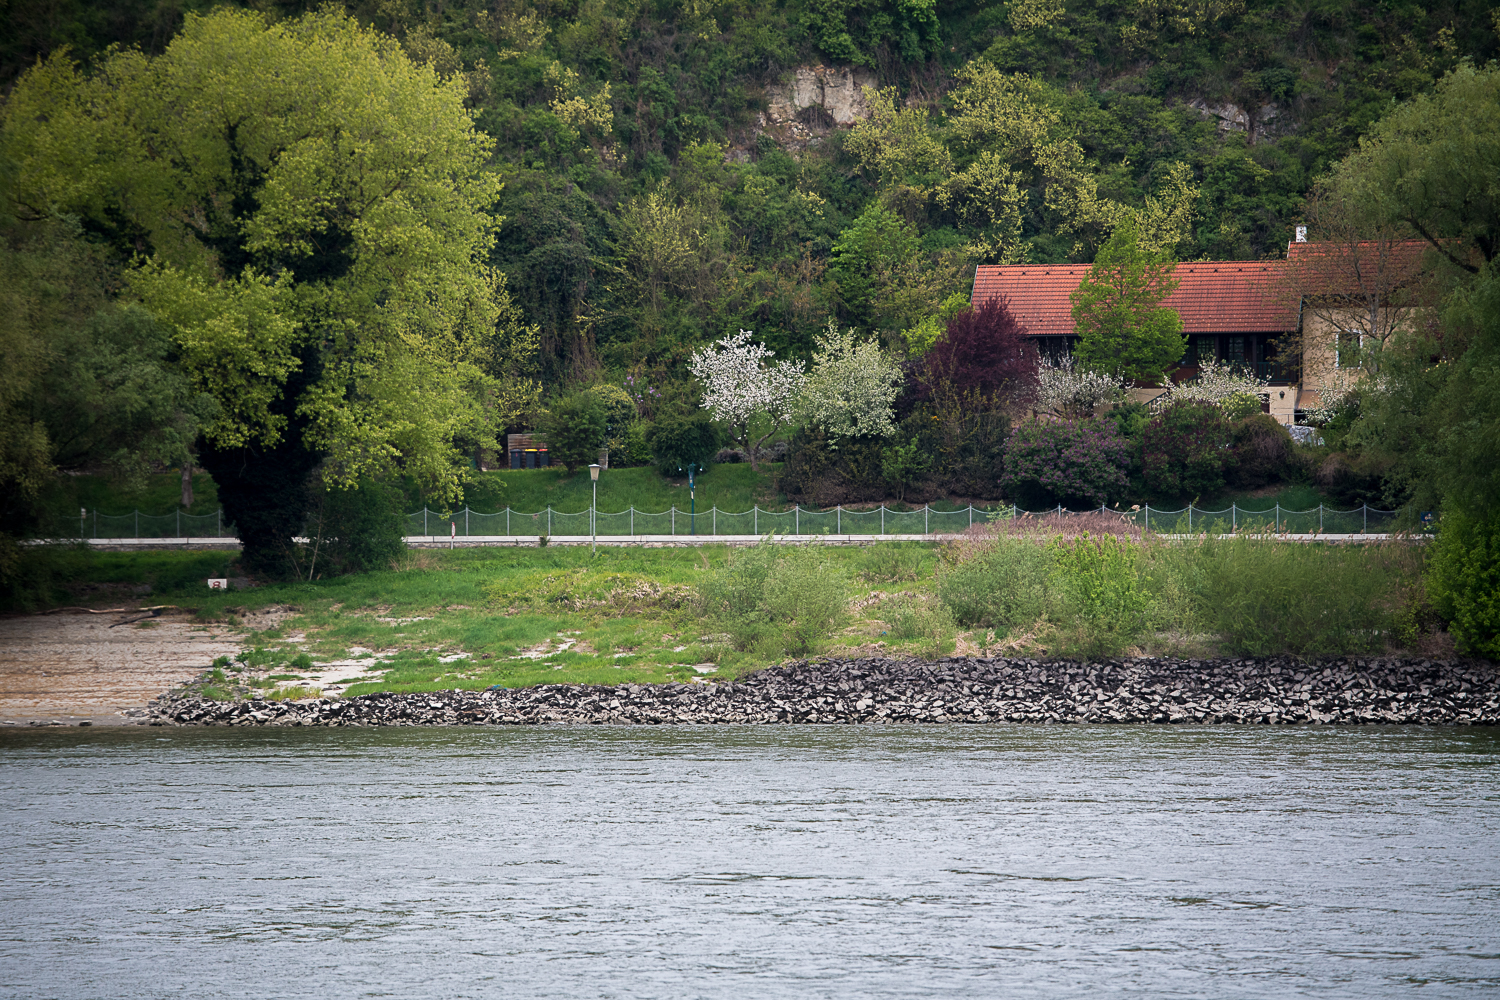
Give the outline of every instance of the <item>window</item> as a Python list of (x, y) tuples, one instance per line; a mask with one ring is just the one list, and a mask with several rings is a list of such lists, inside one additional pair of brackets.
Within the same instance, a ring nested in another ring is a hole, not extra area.
[(1192, 339), (1190, 351), (1193, 364), (1200, 365), (1205, 362), (1217, 360), (1217, 338), (1213, 336), (1197, 336)]
[(1359, 349), (1362, 345), (1362, 338), (1358, 333), (1349, 331), (1341, 331), (1338, 336), (1336, 350), (1336, 368), (1354, 368), (1359, 367)]
[(1232, 336), (1227, 338), (1225, 360), (1229, 362), (1242, 362), (1250, 359), (1247, 354), (1247, 338), (1240, 336)]

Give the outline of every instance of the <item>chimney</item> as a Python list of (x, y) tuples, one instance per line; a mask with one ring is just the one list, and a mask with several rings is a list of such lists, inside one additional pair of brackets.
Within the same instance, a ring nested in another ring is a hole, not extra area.
[(1307, 243), (1307, 225), (1297, 225), (1295, 228), (1295, 242), (1300, 243)]

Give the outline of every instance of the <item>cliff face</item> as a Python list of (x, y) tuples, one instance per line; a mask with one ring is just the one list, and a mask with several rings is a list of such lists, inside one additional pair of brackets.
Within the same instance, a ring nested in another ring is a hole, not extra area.
[(870, 114), (862, 89), (877, 86), (873, 71), (859, 67), (814, 65), (797, 67), (790, 81), (767, 88), (770, 124), (780, 124), (792, 121), (806, 108), (821, 107), (837, 126), (848, 126)]

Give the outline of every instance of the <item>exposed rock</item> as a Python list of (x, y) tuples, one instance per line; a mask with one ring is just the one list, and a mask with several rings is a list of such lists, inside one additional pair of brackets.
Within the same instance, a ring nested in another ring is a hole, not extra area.
[(1204, 116), (1217, 119), (1219, 129), (1223, 131), (1245, 132), (1251, 145), (1274, 134), (1277, 119), (1281, 117), (1281, 111), (1274, 105), (1267, 104), (1256, 108), (1247, 109), (1233, 103), (1215, 104), (1202, 99), (1193, 99), (1187, 106)]
[(1290, 658), (1190, 661), (1148, 658), (1090, 663), (1020, 659), (947, 658), (934, 662), (868, 658), (785, 664), (730, 683), (596, 686), (560, 685), (285, 702), (215, 702), (167, 694), (151, 704), (153, 724), (248, 725), (416, 725), (884, 723), (1431, 724), (1500, 725), (1500, 671), (1492, 662), (1453, 660), (1348, 659), (1309, 663)]
[(768, 88), (769, 120), (774, 124), (792, 122), (805, 109), (817, 107), (825, 111), (836, 125), (849, 126), (870, 114), (863, 92), (863, 87), (876, 87), (876, 76), (869, 70), (857, 67), (816, 65), (797, 67), (791, 80)]

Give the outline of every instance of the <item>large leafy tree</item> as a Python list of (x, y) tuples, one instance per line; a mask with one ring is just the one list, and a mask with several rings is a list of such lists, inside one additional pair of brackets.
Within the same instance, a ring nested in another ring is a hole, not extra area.
[(1186, 345), (1180, 315), (1161, 304), (1178, 285), (1172, 273), (1176, 265), (1169, 253), (1143, 248), (1135, 218), (1127, 217), (1115, 230), (1072, 297), (1072, 312), (1079, 340), (1075, 352), (1079, 364), (1089, 370), (1150, 382), (1164, 381), (1166, 370), (1183, 356)]
[(10, 208), (20, 219), (41, 221), (66, 212), (135, 261), (127, 273), (128, 292), (170, 331), (175, 355), (194, 387), (218, 403), (204, 430), (203, 464), (217, 477), (252, 562), (267, 563), (300, 526), (304, 492), (293, 485), (318, 465), (328, 486), (353, 487), (361, 477), (404, 471), (438, 494), (454, 495), (462, 472), (456, 437), (494, 447), (492, 429), (518, 411), (533, 390), (525, 376), (535, 340), (509, 302), (501, 276), (484, 263), (494, 239), (498, 178), (484, 169), (491, 145), (465, 112), (463, 84), (409, 58), (396, 42), (331, 11), (273, 24), (259, 13), (221, 9), (207, 16), (189, 15), (180, 35), (157, 58), (117, 49), (87, 74), (58, 53), (22, 77), (3, 110), (3, 154), (15, 164)]

